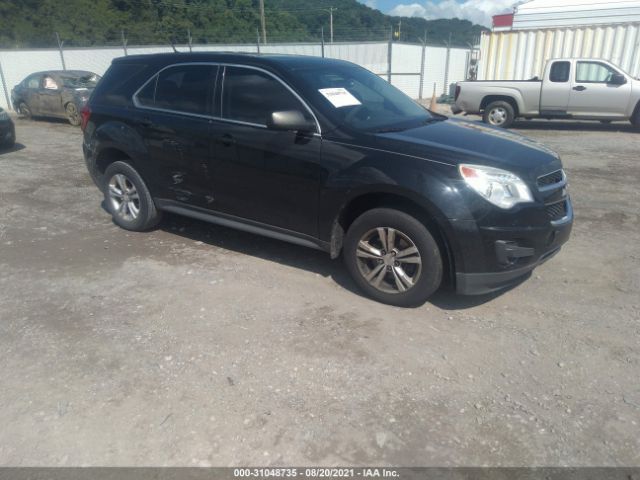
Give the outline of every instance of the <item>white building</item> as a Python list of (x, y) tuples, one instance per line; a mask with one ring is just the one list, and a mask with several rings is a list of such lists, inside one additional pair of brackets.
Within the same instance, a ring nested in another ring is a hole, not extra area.
[(551, 58), (574, 57), (602, 58), (610, 61), (634, 76), (640, 76), (640, 0), (531, 0), (515, 6), (513, 13), (494, 16), (493, 32), (483, 35), (481, 43), (481, 56), (478, 68), (478, 79), (496, 80), (507, 79), (522, 80), (541, 75), (546, 61)]

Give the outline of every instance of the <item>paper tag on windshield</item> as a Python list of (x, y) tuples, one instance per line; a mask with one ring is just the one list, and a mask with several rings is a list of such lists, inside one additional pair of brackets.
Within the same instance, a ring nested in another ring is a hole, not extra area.
[(356, 98), (348, 91), (344, 88), (328, 88), (324, 89), (320, 89), (319, 92), (326, 98), (330, 101), (335, 108), (350, 106), (361, 105), (361, 102)]

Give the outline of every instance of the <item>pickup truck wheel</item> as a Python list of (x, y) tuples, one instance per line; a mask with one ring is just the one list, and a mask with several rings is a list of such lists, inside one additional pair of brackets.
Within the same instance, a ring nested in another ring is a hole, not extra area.
[(484, 110), (483, 121), (488, 124), (496, 127), (507, 128), (511, 126), (515, 119), (515, 113), (513, 107), (508, 102), (502, 101), (496, 101), (489, 104)]
[(104, 175), (105, 182), (103, 190), (107, 209), (112, 216), (115, 223), (126, 230), (137, 231), (146, 231), (156, 226), (161, 221), (161, 213), (157, 210), (147, 186), (135, 169), (125, 162), (117, 161), (108, 166)]
[(412, 307), (422, 305), (440, 286), (443, 273), (443, 264), (438, 244), (425, 226), (415, 218), (401, 211), (385, 208), (378, 208), (366, 212), (355, 220), (346, 234), (343, 253), (345, 264), (353, 279), (368, 296), (380, 302), (401, 307)]
[(630, 121), (631, 121), (631, 123), (635, 129), (635, 130), (640, 131), (640, 107), (635, 110), (637, 110), (635, 114)]

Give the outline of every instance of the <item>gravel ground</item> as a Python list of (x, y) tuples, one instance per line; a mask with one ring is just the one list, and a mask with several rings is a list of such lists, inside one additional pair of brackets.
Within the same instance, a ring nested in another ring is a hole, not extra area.
[(573, 236), (562, 252), (517, 288), (491, 297), (458, 297), (443, 291), (420, 309), (399, 309), (378, 304), (359, 295), (340, 264), (319, 252), (178, 217), (168, 217), (157, 231), (140, 235), (117, 229), (101, 206), (101, 196), (90, 180), (82, 160), (80, 131), (63, 123), (17, 120), (18, 147), (0, 157), (0, 465), (24, 466), (67, 465), (338, 465), (537, 466), (640, 465), (640, 225), (639, 220), (640, 136), (625, 125), (531, 122), (519, 123), (515, 130), (542, 140), (563, 155), (577, 214)]

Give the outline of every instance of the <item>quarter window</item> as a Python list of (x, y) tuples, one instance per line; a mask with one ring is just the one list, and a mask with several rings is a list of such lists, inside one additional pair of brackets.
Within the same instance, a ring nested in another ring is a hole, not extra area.
[(224, 118), (256, 124), (265, 125), (273, 112), (278, 111), (296, 110), (300, 112), (308, 119), (313, 121), (311, 116), (301, 102), (280, 82), (266, 73), (252, 69), (237, 67), (227, 67), (225, 71), (223, 90), (223, 107), (222, 114)]
[(576, 82), (581, 83), (608, 83), (614, 75), (618, 73), (613, 69), (604, 64), (597, 62), (578, 62), (576, 73)]
[(25, 81), (25, 84), (26, 88), (32, 89), (36, 89), (40, 88), (40, 77), (38, 76), (32, 76)]
[(569, 81), (570, 73), (570, 62), (562, 61), (558, 61), (553, 63), (550, 73), (550, 81), (557, 83), (564, 83)]
[(172, 67), (162, 71), (158, 76), (153, 104), (151, 100), (150, 91), (146, 88), (149, 84), (139, 93), (144, 94), (143, 99), (138, 94), (138, 100), (144, 105), (175, 111), (199, 114), (205, 114), (210, 111), (209, 106), (214, 78), (214, 67), (209, 65), (185, 65)]

